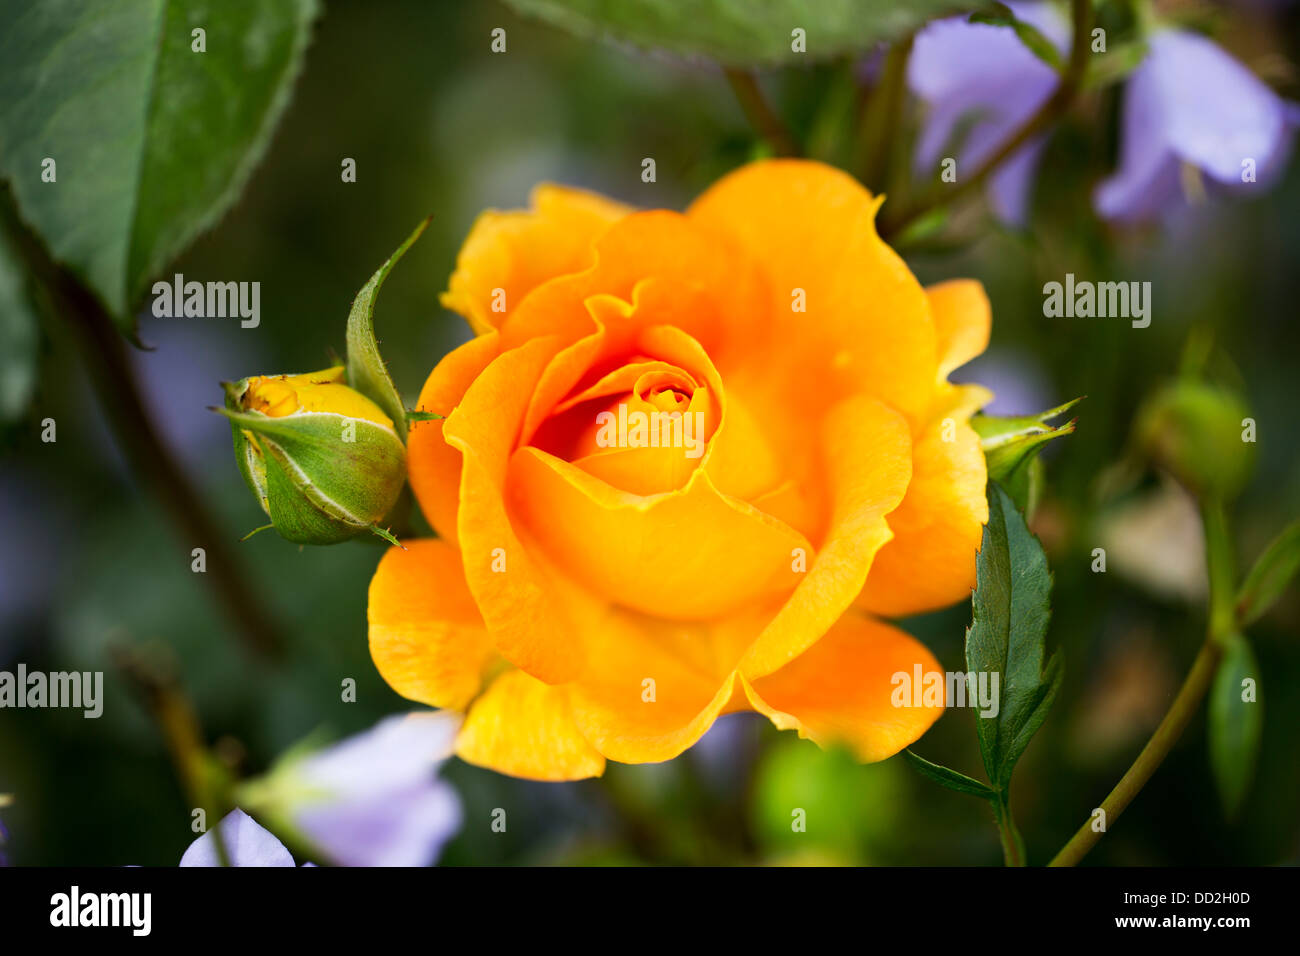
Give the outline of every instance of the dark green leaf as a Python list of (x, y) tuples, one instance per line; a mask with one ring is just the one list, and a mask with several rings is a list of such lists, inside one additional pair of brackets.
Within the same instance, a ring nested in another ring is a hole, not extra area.
[(1237, 597), (1237, 618), (1240, 626), (1247, 626), (1265, 613), (1282, 594), (1300, 569), (1300, 519), (1287, 527), (1266, 549), (1257, 560), (1242, 585)]
[(1045, 444), (1053, 439), (1072, 433), (1075, 427), (1074, 418), (1061, 426), (1047, 425), (1048, 421), (1062, 415), (1083, 400), (1078, 398), (1062, 405), (1036, 415), (1012, 417), (977, 415), (972, 417), (971, 425), (980, 437), (987, 463), (989, 479), (1003, 486), (1011, 496), (1017, 507), (1024, 509), (1028, 507), (1031, 487), (1031, 463)]
[(1228, 639), (1224, 658), (1216, 674), (1209, 702), (1209, 744), (1210, 760), (1225, 813), (1230, 820), (1236, 816), (1252, 782), (1262, 730), (1262, 706), (1257, 697), (1259, 670), (1248, 641), (1235, 633)]
[[(44, 238), (55, 258), (69, 266), (96, 292), (128, 333), (135, 328), (131, 311), (153, 278), (200, 232), (211, 227), (232, 204), (264, 150), (302, 62), (316, 0), (135, 0), (131, 2), (63, 1), (0, 4), (0, 175), (10, 180), (23, 217)], [(205, 29), (205, 52), (192, 51), (192, 29)], [(54, 182), (42, 181), (43, 160), (54, 159)]]
[[(891, 0), (763, 0), (698, 0), (686, 6), (679, 0), (505, 0), (519, 13), (539, 18), (580, 36), (612, 39), (644, 48), (655, 48), (741, 67), (836, 57), (866, 51), (878, 43), (901, 36), (938, 15), (980, 6), (976, 0), (910, 0), (906, 4)], [(792, 30), (803, 29), (807, 53), (792, 50)]]
[(358, 294), (353, 302), (347, 324), (347, 378), (350, 386), (375, 401), (394, 423), (397, 433), (405, 440), (407, 428), (405, 407), (394, 385), (379, 351), (373, 324), (374, 303), (380, 288), (395, 264), (426, 229), (431, 219), (426, 218), (374, 274)]
[(986, 770), (994, 788), (1004, 789), (1021, 754), (1045, 719), (1061, 678), (1060, 655), (1046, 656), (1045, 638), (1050, 615), (1049, 600), (1052, 580), (1042, 548), (1030, 532), (1010, 497), (998, 484), (989, 483), (989, 516), (977, 561), (977, 585), (973, 598), (973, 619), (966, 636), (966, 662), (969, 673), (999, 675), (997, 716), (977, 716), (977, 727)]
[(998, 791), (979, 781), (946, 767), (932, 763), (909, 750), (904, 750), (904, 756), (913, 767), (924, 776), (941, 785), (954, 791), (983, 797), (991, 800), (997, 797)]
[(30, 299), (22, 271), (4, 236), (0, 233), (0, 424), (12, 422), (25, 412), (34, 391), (39, 338), (37, 319)]

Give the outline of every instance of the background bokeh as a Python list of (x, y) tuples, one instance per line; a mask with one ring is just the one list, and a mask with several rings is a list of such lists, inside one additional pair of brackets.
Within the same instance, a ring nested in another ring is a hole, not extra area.
[[(483, 208), (522, 206), (533, 183), (548, 179), (598, 190), (636, 205), (680, 208), (719, 175), (755, 154), (757, 143), (718, 68), (579, 40), (491, 3), (374, 2), (327, 3), (292, 104), (238, 205), (174, 266), (188, 277), (261, 281), (262, 323), (251, 331), (230, 320), (143, 318), (134, 365), (160, 428), (233, 541), (264, 519), (235, 470), (227, 424), (204, 408), (221, 400), (219, 381), (256, 373), (319, 369), (341, 347), (351, 297), (422, 216), (434, 223), (383, 287), (376, 318), (385, 356), (410, 404), (434, 362), (469, 333), (437, 300), (474, 215)], [(1215, 375), (1240, 389), (1259, 424), (1258, 472), (1234, 510), (1235, 539), (1244, 564), (1300, 511), (1297, 423), (1300, 168), (1265, 195), (1190, 207), (1161, 228), (1116, 232), (1094, 219), (1090, 186), (1114, 164), (1117, 94), (1113, 89), (1055, 133), (1042, 166), (1031, 229), (1016, 233), (977, 216), (962, 231), (980, 238), (957, 248), (904, 251), (923, 282), (964, 275), (983, 280), (995, 307), (991, 350), (960, 374), (999, 391), (998, 412), (1032, 412), (1084, 394), (1077, 433), (1049, 449), (1045, 497), (1035, 520), (1056, 576), (1051, 637), (1066, 653), (1066, 680), (1051, 714), (1017, 770), (1012, 799), (1033, 863), (1049, 859), (1113, 785), (1162, 716), (1205, 630), (1196, 514), (1159, 477), (1120, 467), (1140, 400), (1174, 372), (1193, 329), (1213, 332)], [(190, 550), (121, 459), (67, 333), (53, 323), (43, 329), (39, 387), (30, 414), (5, 428), (0, 476), (0, 669), (105, 670), (107, 700), (99, 721), (69, 710), (0, 711), (0, 791), (16, 795), (3, 814), (11, 864), (174, 865), (191, 839), (189, 809), (155, 726), (106, 658), (114, 643), (169, 647), (206, 730), (254, 772), (310, 731), (353, 732), (408, 706), (381, 682), (366, 653), (365, 594), (383, 546), (368, 542), (302, 550), (267, 532), (237, 547), (244, 569), (273, 608), (291, 655), (278, 669), (252, 659), (235, 638), (231, 618), (190, 569)], [(985, 804), (938, 788), (895, 759), (864, 767), (749, 716), (726, 717), (693, 751), (668, 765), (610, 767), (605, 779), (574, 784), (527, 784), (453, 761), (444, 770), (464, 799), (466, 823), (442, 859), (455, 864), (615, 862), (702, 863), (802, 861), (897, 864), (998, 864), (1002, 853)], [(1202, 714), (1089, 864), (1256, 864), (1300, 861), (1300, 600), (1293, 591), (1252, 629), (1266, 723), (1256, 782), (1236, 823), (1224, 821), (1208, 767)], [(1066, 274), (1153, 282), (1153, 323), (1141, 331), (1122, 320), (1043, 318), (1041, 285)], [(820, 109), (844, 66), (794, 68), (765, 79), (792, 128), (813, 145), (842, 136)], [(930, 759), (979, 775), (972, 712), (949, 712), (915, 748)], [(1238, 55), (1296, 62), (1298, 14), (1290, 8), (1269, 16), (1282, 30), (1242, 28), (1230, 37)], [(968, 604), (906, 623), (951, 671), (960, 669)], [(490, 29), (507, 29), (508, 53), (489, 52)], [(58, 420), (58, 443), (40, 443), (40, 419)], [(1108, 547), (1108, 573), (1091, 573), (1091, 550)], [(808, 833), (791, 833), (791, 808), (808, 810)], [(642, 184), (640, 160), (655, 157), (659, 181)], [(357, 183), (339, 181), (342, 158), (356, 158)], [(342, 678), (358, 681), (357, 703), (340, 702)], [(488, 826), (495, 807), (510, 814), (505, 835)], [(1294, 99), (1295, 76), (1269, 77)]]

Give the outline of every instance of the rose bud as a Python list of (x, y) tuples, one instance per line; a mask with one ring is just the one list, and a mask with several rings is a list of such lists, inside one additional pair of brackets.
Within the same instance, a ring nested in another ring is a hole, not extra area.
[(1146, 401), (1138, 414), (1135, 436), (1139, 445), (1148, 457), (1196, 493), (1213, 495), (1228, 501), (1234, 498), (1250, 478), (1254, 465), (1254, 427), (1247, 408), (1238, 396), (1214, 385), (1193, 381), (1181, 381), (1161, 388)]
[(345, 384), (343, 366), (312, 373), (250, 377), (235, 383), (226, 383), (226, 408), (216, 410), (231, 420), (237, 464), (280, 536), (298, 543), (329, 544), (345, 540), (368, 530), (396, 543), (390, 534), (377, 525), (393, 506), (405, 481), (405, 448), (390, 419), (375, 403)]

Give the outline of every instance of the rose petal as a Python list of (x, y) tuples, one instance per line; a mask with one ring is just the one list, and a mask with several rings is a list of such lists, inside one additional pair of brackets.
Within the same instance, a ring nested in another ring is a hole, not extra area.
[(741, 668), (752, 679), (775, 671), (813, 644), (842, 614), (862, 588), (875, 555), (892, 535), (884, 517), (898, 507), (910, 481), (912, 449), (907, 423), (898, 412), (871, 398), (860, 395), (837, 404), (827, 415), (819, 432), (831, 507), (828, 530), (815, 557), (810, 552), (807, 570), (794, 593), (748, 650)]
[(821, 745), (840, 743), (848, 745), (860, 760), (868, 762), (885, 759), (919, 739), (943, 712), (943, 706), (893, 706), (894, 674), (905, 673), (911, 681), (918, 664), (922, 674), (942, 672), (929, 649), (902, 631), (859, 614), (848, 613), (815, 644), (783, 668), (763, 678), (743, 683), (752, 707), (770, 718), (779, 729), (794, 729)]
[(918, 438), (914, 447), (912, 477), (902, 504), (886, 518), (894, 537), (879, 550), (858, 602), (861, 607), (886, 616), (901, 616), (940, 608), (969, 597), (975, 582), (975, 561), (988, 515), (985, 493), (988, 472), (978, 436), (964, 419), (936, 419)]
[(605, 760), (587, 741), (579, 731), (571, 713), (566, 689), (546, 684), (519, 670), (510, 670), (500, 675), (470, 709), (456, 742), (456, 754), (467, 762), (519, 777), (540, 780), (574, 780), (601, 775)]
[(935, 326), (939, 356), (938, 371), (940, 379), (946, 379), (952, 371), (984, 352), (989, 343), (992, 319), (990, 303), (982, 285), (978, 281), (961, 279), (940, 283), (927, 288), (926, 292)]
[(458, 533), (466, 579), (498, 651), (517, 666), (548, 682), (559, 683), (580, 673), (585, 649), (581, 634), (575, 634), (566, 617), (558, 591), (559, 584), (533, 559), (512, 524), (503, 501), (507, 468), (527, 404), (543, 369), (555, 354), (557, 341), (547, 336), (498, 356), (477, 378), (458, 407), (443, 424), (446, 442), (463, 453)]
[[(412, 422), (408, 437), (407, 451), (409, 482), (424, 514), (439, 535), (455, 545), (461, 463), (460, 451), (445, 443), (442, 420)], [(446, 416), (454, 409), (475, 379), (500, 352), (499, 336), (495, 332), (473, 338), (450, 352), (435, 366), (420, 394), (416, 409)]]
[(792, 590), (798, 579), (791, 567), (793, 549), (813, 550), (808, 540), (783, 523), (717, 491), (703, 471), (696, 470), (682, 490), (647, 498), (618, 490), (573, 465), (532, 447), (522, 449), (512, 458), (509, 481), (511, 506), (556, 563), (602, 599), (675, 620), (704, 620), (727, 614), (746, 604)]
[(605, 637), (591, 655), (589, 670), (569, 688), (573, 716), (584, 735), (608, 759), (631, 763), (663, 761), (677, 756), (700, 738), (732, 698), (735, 679), (735, 666), (746, 635), (757, 631), (757, 622), (749, 615), (741, 615), (720, 625), (676, 624), (612, 608), (586, 623)]
[[(531, 209), (502, 212), (493, 210), (483, 213), (474, 224), (462, 248), (441, 304), (465, 317), (477, 334), (497, 327), (534, 287), (556, 276), (582, 271), (594, 261), (593, 242), (611, 225), (631, 212), (631, 208), (589, 192), (549, 184), (536, 187), (530, 198)], [(496, 289), (503, 290), (505, 310), (493, 311), (493, 302)]]
[[(775, 160), (750, 164), (722, 178), (689, 207), (688, 216), (694, 222), (738, 244), (762, 266), (768, 279), (774, 332), (767, 361), (776, 386), (783, 390), (790, 413), (799, 418), (801, 408), (817, 413), (842, 398), (865, 391), (911, 417), (924, 414), (935, 379), (935, 336), (923, 290), (903, 261), (877, 236), (873, 222), (880, 203), (847, 174), (817, 162)], [(793, 311), (795, 289), (806, 292), (806, 312)], [(791, 373), (784, 382), (776, 377), (782, 369)], [(717, 362), (728, 382), (727, 370)]]
[(403, 542), (406, 549), (390, 548), (381, 560), (370, 585), (368, 614), (370, 653), (378, 671), (391, 688), (404, 697), (436, 707), (462, 711), (480, 690), (484, 672), (498, 658), (465, 581), (459, 552), (444, 540), (420, 539)]

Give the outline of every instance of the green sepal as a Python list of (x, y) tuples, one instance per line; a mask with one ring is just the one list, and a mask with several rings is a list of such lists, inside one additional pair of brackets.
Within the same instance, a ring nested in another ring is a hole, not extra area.
[[(281, 417), (217, 409), (234, 423), (238, 432), (251, 432), (264, 468), (267, 510), (278, 533), (290, 541), (319, 544), (337, 543), (372, 529), (395, 504), (405, 479), (405, 448), (392, 429), (378, 424), (333, 413), (303, 412)], [(343, 441), (343, 429), (351, 425), (353, 441)]]
[(380, 353), (374, 331), (373, 318), (374, 304), (380, 288), (395, 264), (428, 227), (431, 217), (426, 217), (369, 280), (354, 299), (347, 323), (347, 379), (350, 386), (376, 403), (394, 423), (397, 433), (404, 442), (407, 429), (405, 408)]
[(418, 410), (409, 410), (405, 413), (408, 429), (417, 423), (429, 421), (444, 420), (446, 416), (433, 412)]
[(1074, 432), (1077, 419), (1072, 419), (1060, 426), (1048, 425), (1049, 420), (1059, 417), (1082, 401), (1081, 397), (1036, 415), (1012, 417), (976, 415), (970, 419), (970, 424), (980, 438), (987, 464), (989, 480), (1000, 484), (1008, 493), (1019, 509), (1028, 509), (1032, 495), (1033, 475), (1031, 464), (1047, 442)]
[[(264, 512), (268, 513), (265, 467), (262, 457), (261, 449), (254, 443), (250, 442), (245, 432), (236, 422), (231, 421), (232, 438), (237, 466), (247, 485), (257, 499)], [(237, 383), (225, 382), (221, 383), (226, 396), (226, 410), (237, 412), (241, 410), (240, 400), (247, 387), (245, 379)], [(241, 540), (247, 540), (255, 531)]]
[(398, 538), (388, 529), (379, 527), (377, 524), (372, 524), (369, 529), (374, 534), (390, 544), (403, 550), (407, 550), (400, 542)]

